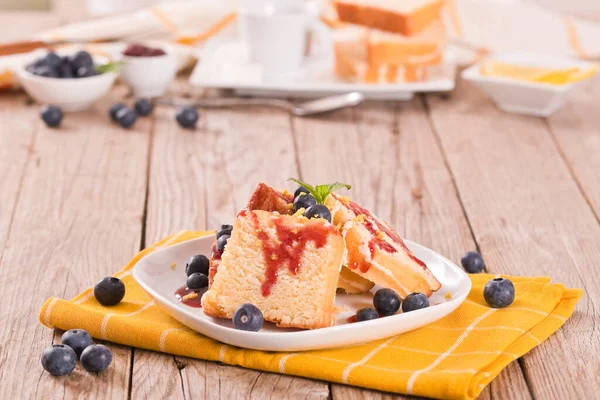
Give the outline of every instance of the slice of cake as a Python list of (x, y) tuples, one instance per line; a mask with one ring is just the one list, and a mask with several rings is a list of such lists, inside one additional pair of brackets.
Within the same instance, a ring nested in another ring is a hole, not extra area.
[(238, 307), (245, 303), (251, 303), (261, 310), (265, 320), (273, 322), (279, 326), (312, 329), (335, 325), (335, 292), (345, 249), (344, 239), (335, 226), (323, 219), (309, 219), (298, 215), (285, 215), (264, 211), (243, 210), (234, 221), (232, 234), (228, 241), (212, 284), (202, 298), (203, 313), (214, 317), (231, 318)]
[(445, 0), (334, 0), (334, 4), (340, 21), (360, 25), (372, 28), (405, 35), (413, 35), (423, 30), (433, 21), (439, 18), (441, 9)]
[(408, 249), (400, 236), (386, 223), (367, 210), (346, 197), (331, 193), (327, 199), (326, 204), (331, 211), (334, 223), (341, 230), (348, 251), (346, 265), (351, 271), (380, 286), (393, 289), (403, 298), (413, 292), (419, 292), (429, 296), (440, 288), (440, 284), (427, 267), (425, 263), (420, 260)]
[(344, 266), (341, 270), (338, 280), (337, 286), (348, 294), (353, 294), (366, 293), (376, 285), (372, 282), (351, 271), (351, 270)]

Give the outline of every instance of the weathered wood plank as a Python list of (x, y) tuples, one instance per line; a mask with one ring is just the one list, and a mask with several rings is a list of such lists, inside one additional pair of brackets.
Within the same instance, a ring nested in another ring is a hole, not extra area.
[[(396, 104), (368, 103), (353, 110), (342, 111), (325, 119), (294, 119), (295, 135), (299, 160), (303, 178), (309, 182), (320, 183), (340, 181), (352, 184), (351, 196), (397, 228), (402, 235), (437, 250), (457, 262), (465, 251), (474, 249), (475, 245), (450, 175), (446, 167), (426, 113), (419, 100), (408, 103)], [(332, 384), (333, 398), (388, 398), (392, 396), (372, 391)], [(517, 364), (515, 372), (520, 373)], [(408, 398), (403, 395), (394, 398)]]
[[(528, 383), (536, 399), (593, 398), (600, 388), (597, 373), (600, 368), (600, 339), (596, 330), (600, 292), (600, 280), (597, 273), (597, 261), (600, 256), (600, 227), (559, 154), (543, 120), (503, 113), (477, 91), (460, 82), (450, 101), (430, 98), (432, 120), (451, 169), (476, 238), (491, 271), (519, 275), (550, 275), (554, 280), (572, 287), (581, 287), (586, 291), (572, 319), (548, 341), (525, 356), (523, 362)], [(573, 382), (586, 382), (582, 386)]]
[[(139, 248), (144, 194), (148, 139), (141, 123), (137, 130), (126, 132), (109, 124), (106, 115), (106, 106), (99, 106), (87, 112), (67, 114), (61, 129), (46, 129), (39, 119), (37, 106), (22, 108), (23, 117), (39, 129), (38, 136), (32, 151), (33, 162), (28, 165), (0, 268), (5, 278), (0, 286), (0, 296), (3, 300), (0, 316), (4, 323), (0, 330), (0, 342), (2, 346), (2, 364), (12, 366), (0, 369), (0, 398), (29, 398), (48, 393), (65, 393), (66, 397), (78, 396), (83, 388), (90, 397), (123, 397), (127, 396), (129, 349), (111, 345), (115, 357), (114, 366), (97, 380), (78, 372), (65, 379), (54, 379), (43, 371), (39, 361), (41, 350), (52, 343), (53, 333), (40, 325), (36, 318), (39, 308), (46, 298), (52, 296), (70, 298), (125, 263)], [(12, 125), (18, 127), (21, 122), (16, 120)]]
[[(147, 213), (146, 242), (150, 243), (170, 233), (183, 229), (214, 229), (222, 223), (230, 223), (238, 210), (242, 208), (258, 181), (263, 180), (280, 187), (286, 178), (297, 175), (293, 146), (287, 114), (260, 109), (231, 111), (213, 111), (204, 113), (196, 131), (181, 130), (173, 121), (173, 109), (159, 108), (156, 114), (156, 127), (154, 131)], [(326, 383), (237, 368), (204, 361), (161, 355), (136, 349), (134, 367), (132, 399), (149, 393), (178, 397), (194, 398), (204, 396), (210, 398), (294, 398), (298, 397), (327, 398), (329, 391)], [(135, 376), (143, 374), (147, 378), (139, 381)]]
[(598, 184), (600, 180), (600, 116), (597, 111), (598, 107), (597, 97), (600, 90), (600, 77), (596, 77), (583, 91), (574, 94), (565, 107), (547, 120), (551, 132), (561, 153), (587, 201), (594, 210), (596, 216), (600, 221), (600, 188)]

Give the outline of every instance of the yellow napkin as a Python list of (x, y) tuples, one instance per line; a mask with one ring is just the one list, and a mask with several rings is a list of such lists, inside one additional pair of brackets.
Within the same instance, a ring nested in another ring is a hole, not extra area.
[(45, 326), (64, 330), (79, 328), (87, 330), (93, 337), (132, 346), (184, 356), (216, 361), (266, 371), (331, 381), (385, 391), (448, 399), (469, 399), (477, 397), (482, 390), (504, 367), (548, 338), (571, 316), (583, 291), (549, 283), (548, 277), (510, 277), (516, 288), (516, 299), (512, 305), (503, 309), (490, 308), (483, 299), (483, 285), (494, 276), (485, 274), (471, 275), (473, 289), (465, 302), (449, 316), (418, 330), (356, 347), (293, 353), (281, 353), (250, 350), (226, 345), (197, 333), (180, 324), (159, 309), (151, 299), (136, 283), (131, 275), (132, 268), (139, 259), (157, 249), (214, 232), (183, 231), (162, 240), (138, 254), (120, 271), (115, 275), (123, 280), (127, 288), (125, 298), (118, 306), (103, 307), (94, 299), (92, 289), (88, 289), (70, 301), (54, 298), (47, 299), (38, 316)]

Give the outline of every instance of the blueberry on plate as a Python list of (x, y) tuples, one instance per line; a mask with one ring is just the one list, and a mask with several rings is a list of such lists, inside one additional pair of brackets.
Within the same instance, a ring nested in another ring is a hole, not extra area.
[(230, 235), (226, 234), (221, 236), (220, 236), (218, 240), (217, 241), (217, 247), (222, 254), (225, 250), (225, 247), (229, 238), (230, 238)]
[(82, 67), (93, 67), (94, 63), (92, 57), (88, 52), (84, 51), (79, 51), (70, 57), (69, 61), (73, 69), (76, 70)]
[(494, 278), (486, 283), (484, 290), (484, 298), (489, 305), (494, 308), (501, 308), (506, 307), (513, 303), (515, 296), (515, 288), (513, 283), (509, 279), (503, 278)]
[(382, 316), (390, 316), (395, 314), (399, 309), (401, 305), (401, 301), (400, 297), (394, 290), (387, 288), (382, 288), (377, 291), (374, 296), (373, 301), (374, 306), (378, 313)]
[(208, 258), (204, 255), (199, 254), (191, 257), (187, 262), (185, 270), (188, 277), (194, 273), (201, 273), (208, 276), (210, 263)]
[(412, 293), (407, 296), (402, 303), (402, 312), (409, 312), (428, 307), (429, 303), (427, 296), (421, 293)]
[(112, 352), (105, 346), (101, 344), (95, 344), (89, 346), (82, 352), (81, 357), (81, 364), (84, 369), (89, 372), (96, 373), (102, 372), (108, 368), (112, 361)]
[(73, 371), (76, 365), (77, 360), (77, 356), (75, 352), (70, 346), (62, 345), (54, 345), (43, 350), (41, 360), (43, 368), (53, 376), (63, 376), (67, 375)]
[(482, 272), (485, 268), (485, 264), (483, 259), (479, 253), (472, 251), (465, 254), (461, 259), (461, 263), (464, 269), (469, 273), (478, 273)]
[(92, 65), (90, 66), (82, 66), (78, 67), (75, 71), (75, 77), (78, 78), (82, 78), (91, 77), (97, 75), (97, 73), (94, 66)]
[(115, 113), (115, 118), (119, 125), (124, 128), (127, 129), (131, 128), (137, 120), (137, 116), (135, 112), (127, 107), (123, 107)]
[(208, 285), (208, 278), (206, 274), (198, 272), (194, 272), (188, 276), (186, 283), (187, 288), (190, 289), (195, 290), (199, 290), (207, 287)]
[(226, 224), (222, 224), (219, 230), (217, 231), (216, 235), (217, 239), (222, 236), (225, 235), (231, 235), (233, 228), (233, 226), (231, 225)]
[(304, 193), (309, 194), (309, 190), (302, 186), (300, 186), (295, 190), (294, 194), (294, 198), (296, 198), (301, 194), (299, 193)]
[(306, 209), (303, 215), (309, 219), (316, 218), (321, 218), (325, 219), (331, 223), (332, 218), (330, 210), (326, 206), (322, 204), (316, 204)]
[(58, 127), (62, 121), (63, 115), (62, 110), (55, 106), (44, 106), (41, 110), (41, 115), (42, 119), (48, 127)]
[(125, 292), (125, 286), (123, 282), (118, 278), (114, 277), (105, 277), (96, 284), (94, 288), (94, 295), (100, 304), (107, 306), (112, 306), (117, 304), (124, 298)]
[(317, 204), (316, 200), (312, 195), (308, 194), (300, 194), (294, 199), (293, 206), (294, 211), (298, 211), (300, 209), (304, 208), (305, 210), (312, 206), (316, 205)]
[(194, 129), (199, 118), (198, 111), (194, 108), (189, 106), (185, 106), (179, 108), (176, 112), (176, 120), (180, 126), (187, 129)]
[(154, 105), (150, 100), (146, 99), (138, 99), (135, 103), (134, 108), (138, 115), (143, 116), (147, 116), (151, 114), (153, 110), (154, 106)]
[(80, 357), (84, 349), (93, 344), (92, 339), (88, 332), (82, 329), (72, 329), (63, 333), (61, 340), (61, 344), (68, 346), (74, 350), (78, 358)]
[(364, 308), (359, 310), (356, 314), (356, 321), (359, 322), (376, 319), (380, 317), (377, 311), (372, 308)]
[(109, 112), (110, 117), (113, 122), (117, 122), (116, 115), (118, 111), (124, 108), (126, 108), (126, 105), (122, 103), (117, 103), (115, 104), (114, 104), (110, 107)]
[(263, 324), (264, 320), (262, 312), (255, 306), (251, 304), (247, 303), (239, 307), (236, 311), (233, 316), (233, 323), (235, 328), (239, 330), (249, 331), (253, 331), (255, 332), (260, 330)]

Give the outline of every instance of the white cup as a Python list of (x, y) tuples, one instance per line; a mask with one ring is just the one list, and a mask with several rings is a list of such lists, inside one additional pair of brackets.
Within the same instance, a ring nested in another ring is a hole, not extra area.
[[(332, 41), (329, 28), (320, 21), (318, 9), (315, 3), (299, 0), (244, 0), (239, 11), (239, 21), (241, 34), (248, 47), (251, 61), (261, 66), (263, 78), (271, 79), (276, 78), (293, 78), (306, 62), (325, 57), (332, 49)], [(312, 32), (319, 46), (313, 46), (311, 41), (311, 54), (307, 56), (307, 39)]]

